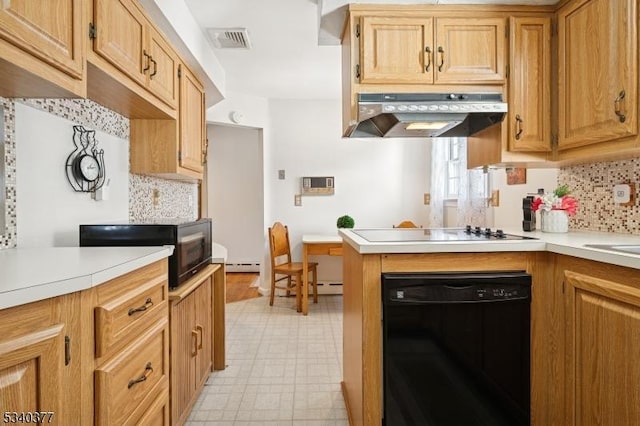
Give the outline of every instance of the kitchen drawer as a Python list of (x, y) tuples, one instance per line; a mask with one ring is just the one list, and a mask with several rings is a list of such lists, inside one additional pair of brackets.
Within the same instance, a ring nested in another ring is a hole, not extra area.
[(124, 291), (119, 291), (102, 301), (100, 295), (98, 304), (95, 309), (95, 315), (96, 357), (101, 358), (115, 346), (121, 346), (120, 343), (129, 340), (157, 321), (166, 316), (168, 311), (167, 296), (168, 288), (166, 273), (158, 275), (152, 269), (144, 273), (135, 273), (126, 275), (130, 278), (123, 283), (115, 282), (111, 285), (118, 290), (123, 290), (123, 288), (116, 288), (120, 285), (124, 287)]
[(95, 408), (97, 424), (106, 426), (127, 424), (134, 413), (140, 406), (145, 404), (164, 387), (168, 387), (168, 371), (169, 367), (168, 352), (169, 337), (168, 332), (168, 322), (166, 318), (157, 323), (109, 361), (95, 370)]
[(150, 400), (150, 404), (145, 407), (141, 407), (141, 414), (132, 416), (127, 422), (125, 426), (167, 426), (170, 424), (169, 399), (169, 394), (168, 383), (156, 398)]

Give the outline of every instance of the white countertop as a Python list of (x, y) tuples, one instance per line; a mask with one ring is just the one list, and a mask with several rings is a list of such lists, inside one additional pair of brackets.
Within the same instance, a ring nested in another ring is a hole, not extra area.
[(585, 244), (640, 244), (640, 236), (614, 233), (592, 232), (544, 233), (540, 231), (524, 232), (522, 230), (504, 229), (505, 233), (536, 238), (538, 240), (495, 240), (483, 242), (477, 241), (399, 242), (370, 242), (347, 229), (341, 229), (339, 232), (346, 242), (356, 249), (361, 254), (390, 253), (483, 252), (532, 251), (546, 251), (633, 268), (640, 269), (640, 256), (586, 247)]
[(6, 308), (87, 289), (167, 257), (173, 253), (173, 246), (158, 247), (52, 247), (42, 248), (21, 248), (0, 250), (0, 309)]

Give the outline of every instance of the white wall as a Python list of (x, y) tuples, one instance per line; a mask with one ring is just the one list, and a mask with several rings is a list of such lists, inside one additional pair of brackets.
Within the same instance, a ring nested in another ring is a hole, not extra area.
[(127, 141), (99, 132), (95, 134), (100, 148), (104, 148), (107, 178), (111, 179), (109, 194), (110, 200), (95, 202), (89, 193), (78, 193), (74, 191), (67, 180), (65, 172), (65, 162), (70, 153), (74, 150), (72, 122), (16, 102), (15, 106), (16, 150), (17, 225), (18, 247), (47, 246), (78, 246), (78, 224), (106, 220), (124, 220), (128, 218), (128, 165), (129, 145)]
[(215, 125), (208, 125), (208, 137), (210, 141), (210, 153), (209, 162), (211, 166), (208, 183), (209, 214), (212, 218), (214, 226), (214, 241), (226, 247), (228, 251), (227, 263), (234, 264), (241, 263), (260, 264), (263, 259), (264, 227), (263, 164), (263, 157), (261, 131), (254, 129)]
[[(269, 125), (268, 100), (265, 98), (243, 94), (235, 92), (227, 92), (227, 97), (207, 110), (206, 119), (208, 123), (223, 124), (246, 127), (257, 128), (267, 128)], [(239, 122), (235, 122), (231, 120), (231, 113), (236, 111), (239, 115)]]
[(526, 184), (514, 185), (507, 185), (506, 171), (502, 169), (490, 170), (493, 189), (500, 190), (500, 206), (490, 209), (493, 214), (493, 223), (495, 228), (522, 230), (522, 222), (523, 218), (522, 205), (522, 199), (531, 193), (536, 193), (539, 188), (543, 188), (547, 191), (551, 191), (557, 187), (557, 183), (558, 169), (553, 168), (549, 169), (527, 169), (527, 173)]
[[(423, 194), (430, 191), (430, 141), (423, 139), (341, 139), (341, 104), (339, 100), (271, 100), (269, 104), (270, 118), (269, 138), (272, 144), (270, 152), (272, 159), (265, 167), (266, 184), (271, 187), (271, 219), (288, 224), (294, 260), (301, 260), (301, 238), (303, 234), (331, 234), (337, 232), (336, 219), (346, 213), (353, 217), (357, 228), (388, 227), (407, 219), (426, 226), (428, 207), (423, 204)], [(301, 176), (335, 176), (335, 196), (302, 196), (302, 206), (294, 207), (294, 195), (300, 193)], [(321, 281), (341, 282), (341, 258), (327, 258), (321, 260), (319, 275)], [(278, 180), (279, 169), (285, 170), (286, 180)]]

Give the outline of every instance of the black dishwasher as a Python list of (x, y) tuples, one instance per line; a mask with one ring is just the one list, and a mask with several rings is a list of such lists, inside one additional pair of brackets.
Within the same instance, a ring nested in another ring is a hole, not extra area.
[(389, 426), (417, 425), (424, 426), (484, 425), (498, 426), (530, 425), (530, 325), (531, 277), (526, 272), (505, 272), (433, 273), (387, 273), (382, 275), (383, 291), (383, 337), (384, 425)]

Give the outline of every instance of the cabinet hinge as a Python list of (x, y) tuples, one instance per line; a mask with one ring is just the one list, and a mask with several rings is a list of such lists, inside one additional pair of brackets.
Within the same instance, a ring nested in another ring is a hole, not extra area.
[(360, 36), (360, 24), (358, 24), (360, 23), (356, 24), (355, 34), (356, 38), (359, 38)]
[(506, 66), (506, 74), (505, 78), (508, 79), (509, 77), (510, 71), (510, 67), (508, 63)]
[(178, 78), (181, 78), (182, 74), (181, 65), (178, 66), (178, 70), (177, 72)]
[(95, 26), (93, 23), (89, 23), (89, 38), (93, 40), (94, 39), (96, 39), (97, 35), (97, 31)]
[(65, 336), (64, 341), (65, 357), (64, 355), (65, 362), (65, 366), (69, 365), (69, 364), (71, 360), (71, 349), (70, 345), (71, 345), (69, 336)]
[(360, 65), (358, 64), (356, 64), (355, 69), (355, 75), (356, 79), (360, 79)]

